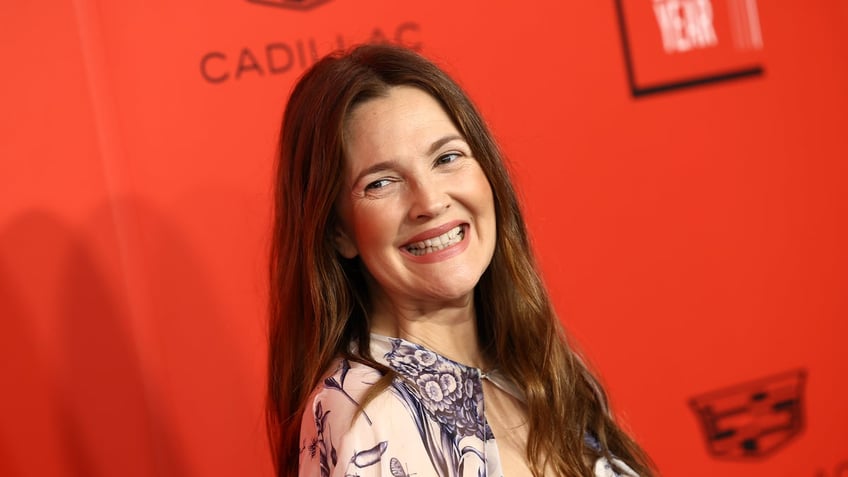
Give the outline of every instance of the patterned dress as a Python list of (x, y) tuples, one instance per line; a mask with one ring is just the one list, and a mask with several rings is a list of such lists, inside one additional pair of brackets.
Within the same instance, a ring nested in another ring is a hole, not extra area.
[[(366, 365), (342, 359), (338, 360), (333, 370), (312, 394), (301, 424), (300, 477), (407, 477), (503, 477), (497, 445), (484, 415), (485, 406), (482, 384), (483, 378), (521, 400), (520, 394), (511, 383), (496, 372), (484, 373), (479, 369), (460, 364), (416, 344), (400, 339), (371, 334), (371, 353), (375, 360), (397, 371), (397, 378), (361, 410), (359, 404), (381, 376), (379, 371)], [(615, 458), (612, 463), (601, 457), (594, 465), (595, 477), (639, 477), (625, 464)], [(597, 449), (597, 441), (587, 435), (586, 444)]]

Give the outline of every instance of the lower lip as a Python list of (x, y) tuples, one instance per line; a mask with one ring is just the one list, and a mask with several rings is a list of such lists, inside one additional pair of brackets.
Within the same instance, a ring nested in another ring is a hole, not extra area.
[(404, 248), (401, 248), (402, 253), (410, 260), (419, 263), (434, 263), (443, 261), (451, 258), (461, 253), (466, 250), (470, 242), (469, 238), (470, 230), (469, 226), (463, 226), (463, 239), (458, 243), (435, 252), (433, 252), (423, 255), (414, 255)]

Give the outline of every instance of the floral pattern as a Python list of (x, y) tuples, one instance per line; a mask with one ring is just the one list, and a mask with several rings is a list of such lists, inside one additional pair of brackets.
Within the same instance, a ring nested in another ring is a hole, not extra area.
[[(372, 335), (371, 353), (378, 361), (394, 370), (397, 375), (386, 391), (376, 395), (362, 410), (360, 404), (381, 376), (377, 370), (363, 364), (340, 359), (336, 368), (313, 393), (310, 412), (304, 414), (301, 430), (300, 477), (404, 477), (408, 476), (471, 477), (503, 477), (495, 439), (485, 418), (482, 379), (487, 379), (507, 392), (513, 392), (511, 386), (496, 375), (485, 375), (478, 369), (460, 364), (418, 345), (401, 339)], [(595, 477), (639, 477), (620, 461), (601, 458), (594, 464)], [(587, 435), (586, 445), (597, 449), (598, 442)]]
[(456, 438), (474, 436), (482, 440), (491, 439), (492, 435), (483, 415), (483, 397), (481, 377), (479, 370), (461, 365), (412, 343), (399, 339), (390, 339), (392, 350), (384, 356), (390, 366), (394, 369), (404, 381), (411, 393), (419, 399), (426, 410), (445, 427), (447, 433)]

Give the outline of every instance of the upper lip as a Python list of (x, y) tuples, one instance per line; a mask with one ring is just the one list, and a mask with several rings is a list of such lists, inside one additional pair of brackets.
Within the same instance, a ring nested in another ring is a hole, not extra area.
[(465, 224), (466, 223), (460, 220), (455, 220), (427, 230), (416, 235), (410, 238), (403, 246), (408, 246), (412, 244), (434, 238), (444, 234), (458, 226)]

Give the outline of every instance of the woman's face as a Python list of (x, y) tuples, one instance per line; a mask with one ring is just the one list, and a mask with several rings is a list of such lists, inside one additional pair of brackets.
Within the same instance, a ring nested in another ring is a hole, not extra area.
[(405, 85), (390, 88), (387, 96), (369, 100), (355, 107), (345, 125), (345, 183), (337, 205), (340, 222), (336, 242), (339, 252), (348, 259), (359, 255), (372, 278), (372, 295), (379, 293), (396, 307), (432, 307), (469, 299), (477, 282), (491, 261), (496, 241), (496, 221), (491, 187), (477, 160), (472, 157), (469, 146), (438, 102), (422, 90)]

